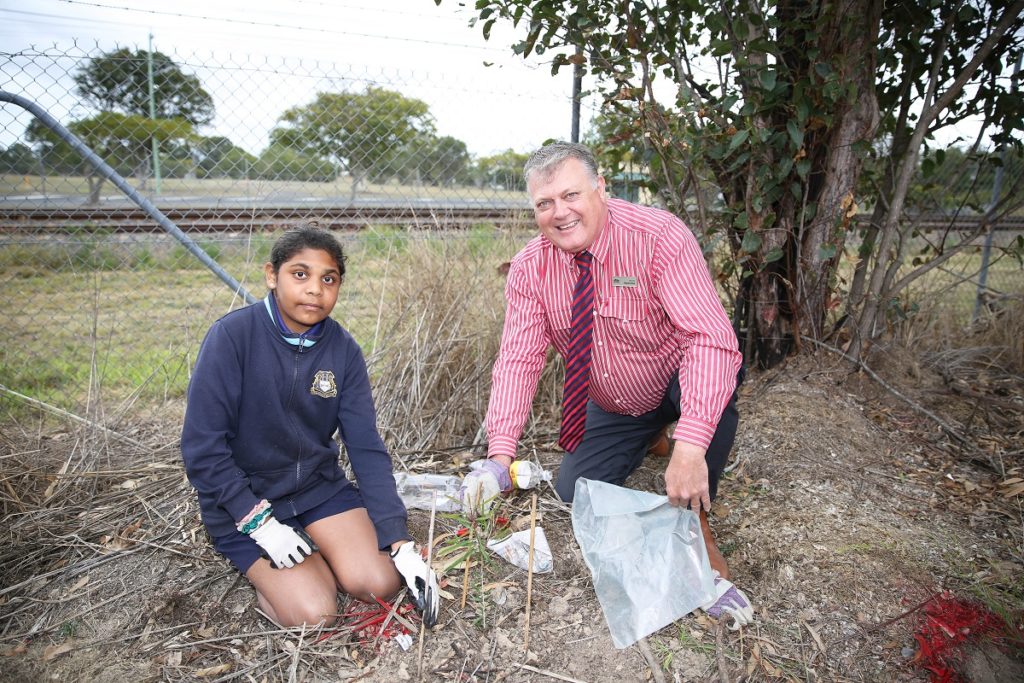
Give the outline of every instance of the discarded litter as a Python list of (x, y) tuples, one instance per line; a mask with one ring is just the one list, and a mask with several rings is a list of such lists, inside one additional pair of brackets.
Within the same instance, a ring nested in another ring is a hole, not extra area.
[[(513, 533), (503, 540), (491, 540), (487, 541), (487, 547), (506, 560), (519, 567), (525, 569), (529, 569), (530, 530), (526, 530)], [(534, 543), (533, 573), (547, 573), (552, 571), (553, 567), (552, 554), (542, 527), (535, 527)]]
[(713, 575), (709, 563), (698, 516), (691, 511), (671, 506), (665, 497), (580, 478), (576, 483), (572, 513), (573, 530), (593, 579), (596, 592), (616, 647), (623, 648), (691, 612), (714, 597)]
[(412, 474), (404, 472), (399, 472), (394, 474), (397, 490), (407, 509), (430, 510), (436, 494), (436, 510), (440, 512), (451, 512), (458, 511), (460, 507), (458, 492), (461, 481), (459, 477), (448, 475), (426, 474)]

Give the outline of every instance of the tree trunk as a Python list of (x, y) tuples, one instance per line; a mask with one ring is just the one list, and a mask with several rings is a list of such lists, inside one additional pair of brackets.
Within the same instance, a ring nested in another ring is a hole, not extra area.
[(855, 86), (857, 95), (845, 110), (835, 112), (837, 124), (824, 142), (826, 153), (822, 171), (823, 179), (816, 198), (817, 211), (802, 236), (798, 268), (803, 277), (797, 280), (798, 300), (800, 308), (799, 333), (814, 339), (821, 339), (827, 311), (831, 308), (830, 283), (842, 253), (852, 217), (856, 210), (855, 191), (863, 160), (857, 143), (871, 141), (879, 122), (879, 113), (875, 89), (876, 67), (875, 51), (882, 9), (881, 0), (868, 0), (840, 14), (832, 14), (832, 25), (822, 31), (822, 48), (834, 47), (847, 81)]

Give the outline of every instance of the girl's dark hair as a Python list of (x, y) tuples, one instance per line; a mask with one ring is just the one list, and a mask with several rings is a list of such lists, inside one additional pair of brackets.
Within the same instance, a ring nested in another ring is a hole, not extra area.
[(340, 279), (345, 276), (345, 257), (341, 245), (331, 233), (312, 224), (305, 224), (288, 230), (277, 240), (272, 248), (270, 259), (274, 272), (277, 273), (282, 265), (298, 252), (308, 248), (322, 250), (329, 254), (336, 263)]

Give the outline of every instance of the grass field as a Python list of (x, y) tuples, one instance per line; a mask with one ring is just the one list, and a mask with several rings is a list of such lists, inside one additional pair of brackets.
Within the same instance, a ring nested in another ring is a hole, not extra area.
[[(0, 276), (11, 302), (0, 348), (0, 385), (67, 410), (77, 410), (103, 396), (106, 411), (125, 411), (131, 403), (160, 401), (183, 396), (196, 349), (210, 323), (226, 312), (245, 303), (180, 247), (162, 242), (122, 242), (107, 234), (63, 241), (52, 246), (7, 244), (0, 252)], [(462, 306), (482, 312), (487, 320), (501, 320), (503, 279), (496, 270), (530, 237), (530, 233), (509, 234), (488, 228), (441, 235), (377, 229), (343, 237), (349, 269), (333, 317), (353, 333), (369, 357), (387, 347), (388, 336), (399, 334), (403, 317), (413, 317), (415, 305), (427, 310), (438, 301), (418, 301), (431, 284), (457, 288)], [(258, 299), (265, 293), (262, 270), (273, 236), (260, 235), (257, 239), (206, 240), (206, 249)]]
[[(171, 238), (72, 231), (59, 238), (28, 241), (7, 238), (0, 250), (0, 279), (7, 295), (7, 320), (0, 338), (0, 385), (65, 410), (86, 411), (101, 401), (105, 411), (119, 416), (142, 404), (152, 405), (183, 396), (198, 345), (212, 321), (243, 302)], [(380, 227), (342, 237), (349, 257), (348, 273), (333, 317), (352, 332), (370, 358), (378, 381), (394, 369), (386, 351), (397, 336), (423, 333), (431, 321), (423, 315), (449, 316), (441, 310), (446, 303), (478, 314), (473, 319), (459, 318), (460, 335), (490, 337), (488, 343), (496, 343), (503, 314), (502, 277), (496, 272), (534, 232), (503, 232), (487, 226), (459, 232), (412, 232), (396, 228)], [(889, 319), (898, 333), (919, 336), (940, 326), (952, 331), (968, 322), (974, 309), (979, 253), (961, 254), (907, 289), (899, 301), (889, 302)], [(262, 271), (274, 234), (204, 237), (201, 244), (220, 264), (258, 298), (265, 292)], [(993, 260), (988, 277), (991, 288), (1019, 295), (1024, 287), (1024, 274), (1016, 260), (1004, 257)]]

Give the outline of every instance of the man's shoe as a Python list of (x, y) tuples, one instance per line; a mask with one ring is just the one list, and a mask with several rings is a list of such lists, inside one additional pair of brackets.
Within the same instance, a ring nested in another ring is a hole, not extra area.
[(665, 432), (662, 431), (650, 442), (647, 453), (655, 457), (661, 458), (668, 457), (671, 449), (670, 441)]

